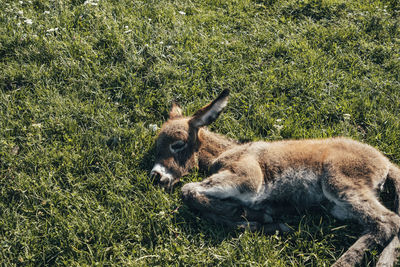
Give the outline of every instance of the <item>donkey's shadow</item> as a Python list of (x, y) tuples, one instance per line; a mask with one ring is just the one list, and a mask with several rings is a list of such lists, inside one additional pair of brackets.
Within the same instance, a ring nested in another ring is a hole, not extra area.
[[(297, 258), (316, 253), (316, 246), (323, 244), (324, 251), (319, 251), (325, 258), (327, 253), (332, 256), (331, 264), (345, 252), (348, 247), (352, 245), (363, 232), (361, 225), (352, 221), (340, 221), (334, 218), (328, 212), (323, 206), (308, 209), (301, 214), (300, 213), (288, 215), (286, 214), (276, 219), (286, 225), (291, 229), (287, 232), (272, 230), (268, 227), (255, 230), (248, 227), (234, 227), (225, 225), (220, 222), (216, 222), (208, 218), (204, 218), (200, 212), (193, 210), (183, 204), (177, 208), (174, 215), (176, 224), (182, 233), (188, 236), (198, 236), (211, 246), (218, 246), (227, 241), (239, 246), (241, 242), (240, 237), (244, 234), (250, 234), (252, 238), (265, 239), (261, 242), (272, 242), (275, 249), (283, 249), (292, 248), (294, 252), (286, 252)], [(375, 266), (377, 259), (375, 255), (379, 255), (383, 248), (377, 248), (365, 254), (360, 266)], [(302, 259), (304, 265), (316, 265), (315, 260), (312, 256), (307, 259)], [(289, 265), (290, 257), (287, 263)]]

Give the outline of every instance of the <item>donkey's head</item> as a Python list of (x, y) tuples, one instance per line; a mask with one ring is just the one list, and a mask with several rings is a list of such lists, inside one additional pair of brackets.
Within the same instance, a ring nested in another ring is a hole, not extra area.
[(156, 161), (150, 175), (163, 187), (170, 188), (183, 176), (187, 174), (194, 167), (198, 166), (197, 154), (201, 144), (198, 138), (198, 134), (199, 128), (206, 126), (215, 121), (226, 105), (228, 101), (229, 90), (224, 90), (216, 99), (209, 104), (199, 110), (192, 117), (183, 117), (181, 108), (174, 103), (170, 112), (168, 121), (163, 124), (156, 141)]

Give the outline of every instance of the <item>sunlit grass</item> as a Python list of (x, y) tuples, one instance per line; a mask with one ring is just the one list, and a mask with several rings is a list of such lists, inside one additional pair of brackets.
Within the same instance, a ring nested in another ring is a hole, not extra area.
[[(166, 118), (172, 101), (180, 102), (188, 116), (227, 87), (232, 90), (232, 96), (226, 111), (211, 128), (232, 138), (245, 140), (346, 136), (374, 145), (396, 163), (400, 163), (400, 55), (399, 4), (395, 1), (259, 1), (171, 1), (51, 0), (12, 1), (0, 0), (0, 262), (6, 266), (23, 265), (163, 265), (330, 266), (356, 239), (362, 229), (353, 223), (337, 221), (325, 212), (311, 212), (293, 217), (285, 217), (293, 231), (286, 235), (242, 232), (206, 222), (181, 203), (179, 188), (170, 194), (152, 185), (148, 173), (153, 163), (153, 146), (156, 130)], [(194, 172), (182, 181), (201, 180), (206, 174)], [(364, 265), (375, 263), (377, 251), (373, 251), (364, 259)]]

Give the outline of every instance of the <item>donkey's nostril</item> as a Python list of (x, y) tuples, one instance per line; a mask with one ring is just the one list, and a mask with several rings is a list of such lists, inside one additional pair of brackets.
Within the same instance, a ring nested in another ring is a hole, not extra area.
[(151, 171), (150, 176), (154, 181), (155, 182), (159, 182), (162, 176), (159, 172), (155, 171)]

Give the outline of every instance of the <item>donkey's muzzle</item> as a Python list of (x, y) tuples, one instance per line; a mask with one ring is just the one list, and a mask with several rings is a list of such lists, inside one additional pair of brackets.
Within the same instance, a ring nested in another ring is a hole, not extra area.
[(150, 174), (150, 177), (154, 185), (157, 185), (163, 188), (167, 189), (171, 188), (171, 180), (168, 178), (162, 176), (162, 174), (156, 171), (152, 171)]
[(170, 188), (172, 185), (173, 179), (174, 181), (172, 174), (168, 171), (169, 170), (160, 164), (158, 162), (153, 168), (150, 173), (150, 176), (153, 182), (153, 184), (156, 184), (164, 188)]

